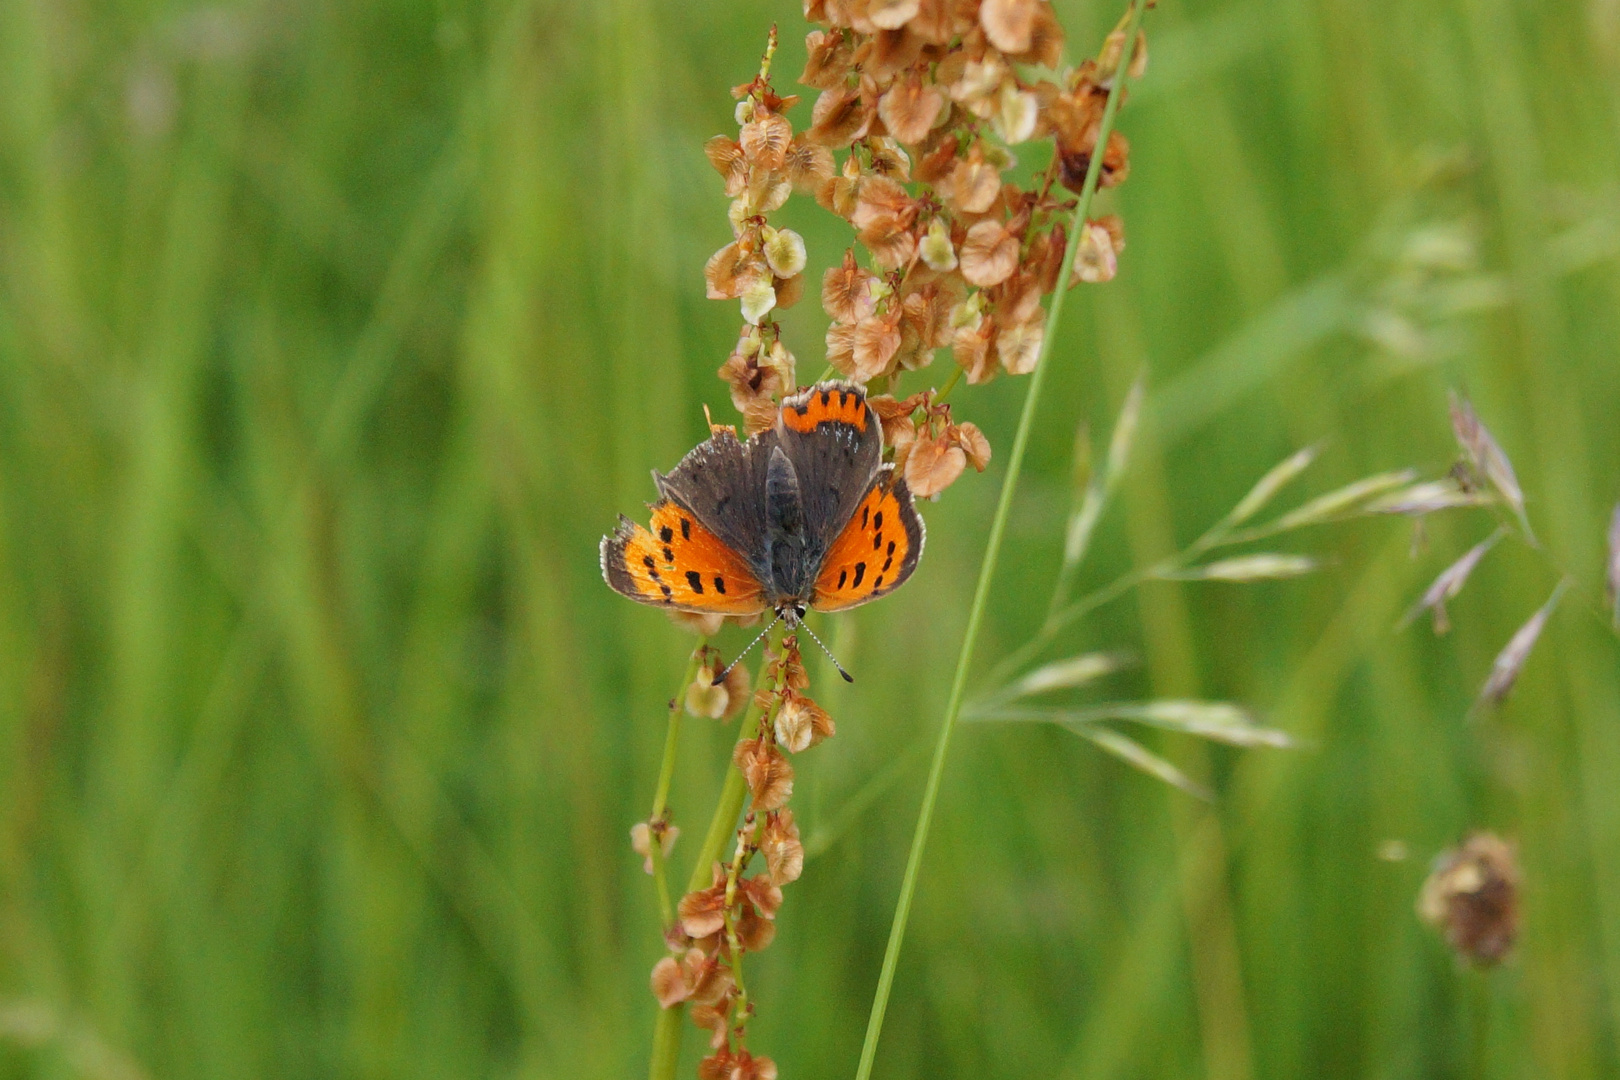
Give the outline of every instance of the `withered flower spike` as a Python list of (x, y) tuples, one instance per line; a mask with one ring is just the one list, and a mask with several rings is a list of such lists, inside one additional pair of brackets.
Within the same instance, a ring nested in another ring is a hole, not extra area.
[(1481, 832), (1470, 835), (1458, 848), (1448, 850), (1439, 857), (1420, 894), (1416, 909), (1423, 920), (1442, 932), (1460, 960), (1488, 967), (1502, 960), (1512, 948), (1518, 935), (1520, 875), (1513, 847), (1492, 833)]

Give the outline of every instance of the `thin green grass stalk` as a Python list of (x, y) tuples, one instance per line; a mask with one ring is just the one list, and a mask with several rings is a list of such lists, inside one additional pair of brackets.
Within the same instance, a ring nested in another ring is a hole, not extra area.
[(965, 693), (967, 679), (999, 557), (1000, 548), (1060, 322), (1086, 220), (1097, 187), (1103, 156), (1129, 71), (1145, 0), (1131, 0), (1122, 54), (1099, 127), (1097, 140), (1069, 229), (1069, 241), (1048, 316), (1047, 329), (1029, 385), (992, 523), (944, 716), (930, 768), (857, 1069), (856, 1080), (869, 1080), (874, 1062), (945, 765)]
[[(687, 885), (687, 892), (700, 890), (710, 883), (711, 867), (719, 859), (726, 840), (733, 832), (747, 796), (747, 782), (739, 768), (728, 764), (725, 782)], [(685, 1004), (660, 1009), (656, 1020), (649, 1069), (649, 1080), (674, 1080), (684, 1028)], [(761, 729), (765, 714), (756, 700), (750, 705), (739, 731), (739, 740), (755, 738)], [(769, 663), (771, 649), (761, 659), (754, 686), (761, 686)], [(779, 652), (784, 630), (777, 630), (771, 643)]]
[(662, 833), (655, 826), (665, 815), (673, 776), (684, 707), (684, 696), (695, 677), (708, 642), (708, 637), (701, 637), (692, 652), (676, 694), (671, 698), (665, 742), (657, 787), (649, 820), (649, 857), (651, 861), (663, 928), (667, 930), (673, 924), (674, 912), (668, 888), (666, 864), (663, 853)]

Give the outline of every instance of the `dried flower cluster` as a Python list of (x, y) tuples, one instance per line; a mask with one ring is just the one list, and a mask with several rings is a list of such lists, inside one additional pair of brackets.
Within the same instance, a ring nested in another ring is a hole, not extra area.
[(822, 174), (832, 169), (831, 153), (795, 134), (784, 112), (798, 102), (797, 96), (779, 97), (770, 86), (769, 73), (778, 38), (773, 28), (759, 74), (750, 82), (733, 89), (737, 104), (738, 138), (716, 135), (704, 147), (709, 160), (724, 179), (726, 193), (732, 200), (729, 213), (734, 239), (711, 256), (704, 270), (709, 299), (740, 299), (744, 324), (736, 347), (718, 374), (731, 385), (733, 402), (744, 415), (748, 432), (760, 431), (775, 421), (775, 399), (796, 389), (795, 361), (781, 340), (781, 330), (772, 313), (792, 306), (803, 296), (806, 249), (802, 237), (792, 230), (772, 228), (767, 216), (781, 207), (794, 190), (811, 191)]
[(1442, 853), (1422, 888), (1417, 905), (1419, 916), (1442, 933), (1461, 961), (1487, 966), (1500, 962), (1516, 942), (1519, 926), (1519, 871), (1513, 847), (1491, 832), (1470, 834), (1460, 846)]
[[(740, 968), (743, 955), (767, 948), (775, 934), (775, 918), (782, 901), (782, 887), (798, 879), (803, 869), (804, 852), (788, 801), (792, 795), (794, 771), (788, 755), (801, 752), (834, 735), (835, 726), (829, 715), (806, 693), (810, 683), (794, 635), (783, 638), (780, 652), (770, 652), (754, 703), (761, 717), (757, 731), (736, 743), (732, 759), (747, 781), (748, 803), (730, 864), (714, 864), (710, 887), (687, 894), (679, 903), (677, 923), (666, 932), (672, 955), (657, 962), (651, 977), (652, 990), (663, 1008), (690, 1001), (694, 1023), (711, 1031), (711, 1051), (698, 1073), (704, 1080), (772, 1080), (777, 1070), (769, 1058), (752, 1056), (744, 1047), (746, 1027), (754, 1009), (743, 987)], [(715, 676), (705, 667), (693, 685), (708, 687)]]
[[(736, 348), (720, 370), (751, 433), (772, 423), (775, 399), (794, 388), (794, 362), (770, 313), (800, 299), (806, 260), (802, 238), (766, 222), (793, 192), (805, 194), (852, 225), (858, 243), (822, 275), (821, 301), (832, 322), (826, 336), (827, 364), (875, 391), (892, 390), (900, 374), (931, 365), (937, 349), (950, 348), (969, 384), (1034, 370), (1046, 332), (1042, 298), (1057, 288), (1069, 239), (1064, 225), (1097, 148), (1108, 92), (1126, 55), (1125, 31), (1110, 35), (1100, 56), (1051, 79), (1062, 58), (1063, 34), (1047, 0), (806, 0), (806, 16), (823, 27), (809, 33), (803, 84), (818, 91), (809, 128), (796, 133), (784, 113), (797, 99), (777, 96), (767, 78), (775, 34), (759, 76), (736, 89), (739, 137), (715, 136), (706, 146), (709, 159), (726, 183), (734, 240), (711, 257), (706, 272), (710, 297), (741, 299), (745, 323)], [(981, 469), (989, 457), (989, 443), (975, 426), (954, 423), (943, 393), (887, 400), (885, 425), (917, 496), (937, 495), (970, 463)], [(1070, 284), (1108, 281), (1116, 271), (1124, 230), (1118, 217), (1108, 216), (1084, 224)], [(1049, 139), (1053, 156), (1027, 190), (1005, 177), (1016, 162), (1010, 147)], [(1123, 135), (1113, 131), (1102, 149), (1099, 186), (1116, 186), (1129, 174), (1129, 147)], [(1134, 75), (1146, 62), (1145, 42), (1139, 35), (1129, 60)]]
[[(809, 59), (800, 80), (819, 94), (801, 131), (787, 116), (799, 98), (777, 94), (770, 79), (778, 38), (773, 28), (757, 76), (735, 88), (737, 135), (716, 135), (704, 147), (730, 201), (731, 240), (711, 256), (704, 270), (708, 297), (739, 302), (743, 321), (735, 348), (719, 370), (750, 435), (774, 424), (781, 400), (797, 388), (796, 364), (775, 314), (801, 300), (809, 268), (804, 239), (771, 220), (793, 194), (804, 195), (851, 224), (857, 242), (820, 276), (828, 365), (865, 386), (883, 428), (885, 449), (917, 498), (934, 498), (971, 466), (983, 472), (992, 457), (988, 439), (974, 423), (955, 420), (946, 397), (962, 375), (970, 384), (1033, 371), (1042, 355), (1047, 320), (1042, 300), (1057, 289), (1072, 256), (1071, 284), (1114, 277), (1124, 234), (1116, 216), (1085, 222), (1076, 241), (1065, 227), (1096, 155), (1099, 186), (1116, 186), (1128, 175), (1128, 146), (1123, 136), (1099, 137), (1110, 91), (1124, 66), (1139, 75), (1146, 43), (1116, 29), (1097, 58), (1059, 73), (1064, 37), (1047, 0), (806, 0)], [(747, 1051), (744, 1036), (754, 1010), (741, 972), (744, 955), (770, 945), (784, 886), (799, 878), (805, 855), (788, 801), (794, 789), (791, 757), (834, 734), (832, 718), (811, 698), (795, 635), (768, 654), (757, 691), (703, 643), (694, 659), (695, 677), (670, 710), (726, 721), (753, 703), (732, 759), (747, 785), (747, 805), (731, 859), (714, 865), (709, 885), (683, 897), (665, 934), (671, 952), (652, 969), (651, 988), (662, 1008), (690, 1003), (693, 1021), (711, 1032), (711, 1052), (698, 1071), (703, 1080), (775, 1080), (775, 1063)], [(663, 809), (668, 774), (651, 818), (632, 829), (632, 845), (664, 891), (663, 863), (678, 833)], [(1007, 177), (1016, 164), (1010, 147), (1047, 139), (1052, 157), (1025, 189)], [(945, 385), (898, 392), (901, 374), (926, 367), (947, 347), (958, 364)], [(722, 616), (675, 613), (676, 621), (706, 638), (721, 629)]]

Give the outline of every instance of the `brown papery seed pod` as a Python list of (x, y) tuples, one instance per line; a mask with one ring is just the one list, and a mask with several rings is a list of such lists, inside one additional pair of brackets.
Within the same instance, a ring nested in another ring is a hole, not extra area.
[(928, 136), (946, 103), (946, 97), (935, 87), (924, 83), (918, 75), (913, 75), (898, 82), (885, 93), (879, 105), (879, 113), (891, 135), (901, 143), (909, 145), (919, 144)]
[(1503, 959), (1514, 945), (1518, 934), (1520, 875), (1513, 847), (1491, 832), (1471, 834), (1461, 845), (1440, 855), (1420, 894), (1417, 911), (1424, 920), (1442, 932), (1460, 960), (1489, 967)]
[(984, 219), (970, 228), (959, 252), (961, 275), (971, 284), (982, 287), (996, 285), (1011, 276), (1018, 266), (1019, 242), (1003, 222)]
[(913, 445), (905, 466), (905, 479), (913, 494), (920, 498), (931, 498), (949, 487), (961, 474), (966, 464), (966, 452), (952, 439), (942, 434), (938, 436), (920, 437)]
[(739, 141), (742, 152), (751, 165), (757, 169), (773, 172), (782, 169), (793, 135), (791, 124), (784, 116), (756, 109), (755, 118), (742, 126)]

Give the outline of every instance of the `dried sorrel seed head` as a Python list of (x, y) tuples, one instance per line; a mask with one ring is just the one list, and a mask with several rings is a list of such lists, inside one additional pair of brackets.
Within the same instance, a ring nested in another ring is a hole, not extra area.
[(766, 861), (767, 873), (770, 881), (777, 886), (788, 884), (798, 879), (802, 872), (805, 854), (792, 811), (787, 808), (768, 815), (760, 842), (760, 850)]
[(632, 826), (630, 833), (633, 852), (644, 857), (644, 869), (647, 874), (653, 874), (652, 845), (655, 833), (659, 838), (659, 845), (661, 857), (668, 859), (680, 834), (680, 828), (664, 821), (655, 822), (639, 822)]
[[(775, 332), (774, 311), (798, 298), (806, 271), (802, 241), (764, 221), (794, 191), (812, 193), (820, 205), (850, 222), (857, 245), (822, 276), (822, 305), (833, 321), (826, 334), (826, 362), (858, 382), (884, 384), (928, 365), (947, 346), (970, 383), (1034, 371), (1046, 341), (1043, 297), (1057, 288), (1067, 241), (1063, 224), (1075, 206), (1062, 189), (1078, 191), (1096, 154), (1102, 188), (1122, 183), (1129, 170), (1129, 143), (1116, 131), (1101, 145), (1101, 119), (1121, 65), (1138, 74), (1147, 60), (1144, 36), (1127, 43), (1123, 20), (1095, 59), (1058, 73), (1064, 35), (1047, 0), (807, 0), (806, 17), (822, 25), (808, 33), (802, 83), (817, 92), (806, 129), (797, 133), (769, 82), (770, 49), (756, 79), (732, 90), (739, 99), (737, 138), (717, 135), (705, 148), (732, 203), (733, 242), (710, 259), (709, 295), (739, 301), (756, 337)], [(890, 424), (888, 448), (935, 495), (957, 477), (967, 460), (982, 468), (989, 445), (980, 432), (967, 444), (932, 433), (916, 448), (903, 424)], [(762, 375), (758, 357), (741, 347), (720, 371), (753, 432), (772, 422), (771, 405), (794, 387), (792, 381)], [(1071, 284), (1105, 282), (1116, 274), (1124, 237), (1117, 218), (1104, 217), (1083, 228)], [(1003, 179), (1015, 162), (1010, 147), (1032, 139), (1052, 139), (1055, 153), (1028, 190)]]
[(1468, 836), (1460, 846), (1440, 854), (1420, 894), (1417, 905), (1418, 915), (1441, 932), (1461, 960), (1480, 965), (1492, 965), (1504, 959), (1516, 941), (1519, 925), (1519, 873), (1514, 848), (1491, 832), (1478, 832)]
[(717, 1046), (716, 1053), (700, 1062), (698, 1069), (699, 1080), (777, 1080), (778, 1070), (773, 1060), (767, 1057), (752, 1055), (745, 1050), (732, 1051), (729, 1047)]
[(725, 685), (715, 683), (716, 668), (706, 665), (698, 669), (695, 677), (685, 690), (684, 708), (691, 716), (717, 720), (725, 716), (730, 700), (730, 695)]
[(774, 722), (776, 742), (792, 753), (801, 752), (834, 735), (836, 730), (833, 720), (823, 709), (807, 696), (792, 690), (784, 690), (782, 703)]
[(734, 762), (743, 773), (747, 781), (753, 809), (761, 811), (773, 810), (782, 806), (791, 795), (793, 788), (793, 769), (785, 755), (765, 735), (759, 738), (738, 741), (734, 753)]

